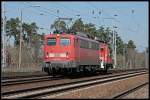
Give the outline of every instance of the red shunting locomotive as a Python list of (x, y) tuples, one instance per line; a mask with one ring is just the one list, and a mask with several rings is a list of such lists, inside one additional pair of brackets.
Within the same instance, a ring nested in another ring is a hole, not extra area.
[(102, 70), (106, 72), (108, 68), (113, 68), (112, 60), (109, 56), (110, 51), (109, 50), (108, 45), (105, 43), (100, 42), (93, 39), (88, 38), (83, 36), (71, 34), (72, 33), (68, 34), (62, 33), (64, 34), (53, 34), (45, 35), (44, 40), (44, 65), (42, 68), (42, 70), (50, 75), (65, 74), (75, 73), (79, 73), (83, 72), (85, 73), (102, 71)]

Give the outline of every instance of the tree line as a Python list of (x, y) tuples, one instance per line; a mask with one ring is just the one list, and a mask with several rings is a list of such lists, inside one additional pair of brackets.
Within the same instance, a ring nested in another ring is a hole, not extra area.
[[(109, 44), (109, 48), (111, 49), (112, 39), (113, 35), (113, 31), (108, 27), (105, 27), (101, 26), (98, 28), (92, 23), (86, 23), (80, 18), (76, 20), (75, 20), (71, 26), (69, 28), (68, 26), (65, 21), (64, 21), (57, 19), (55, 20), (53, 24), (51, 24), (50, 28), (55, 30), (53, 31), (56, 32), (61, 31), (78, 32), (82, 32), (89, 35), (94, 37), (98, 37), (100, 40), (104, 41)], [(43, 40), (44, 34), (39, 34), (38, 31), (39, 28), (35, 22), (29, 23), (23, 22), (22, 25), (22, 36), (23, 36), (22, 40), (23, 40), (25, 44), (29, 45), (34, 45), (36, 41), (41, 40)], [(15, 40), (14, 42), (15, 46), (19, 46), (20, 38), (19, 39), (20, 35), (21, 29), (20, 31), (21, 23), (21, 22), (19, 18), (10, 18), (10, 19), (6, 21), (6, 35), (11, 38), (12, 36)], [(123, 55), (125, 47), (135, 49), (136, 47), (133, 40), (129, 40), (128, 43), (124, 43), (124, 42), (118, 34), (116, 32), (116, 40), (117, 54), (119, 54)]]

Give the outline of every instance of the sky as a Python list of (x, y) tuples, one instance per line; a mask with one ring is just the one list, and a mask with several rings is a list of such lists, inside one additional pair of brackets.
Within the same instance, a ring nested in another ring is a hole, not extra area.
[[(113, 26), (117, 26), (117, 29), (115, 29), (120, 37), (121, 37), (123, 41), (127, 43), (129, 40), (133, 40), (135, 43), (137, 47), (136, 49), (141, 52), (141, 51), (145, 50), (145, 47), (148, 47), (148, 40), (149, 42), (148, 33), (148, 2), (145, 1), (141, 2), (130, 2), (132, 1), (124, 2), (106, 2), (102, 1), (92, 2), (87, 1), (85, 2), (74, 1), (68, 2), (67, 1), (63, 2), (56, 2), (52, 1), (42, 2), (19, 2), (15, 1), (17, 2), (5, 2), (5, 15), (7, 19), (19, 17), (20, 19), (21, 12), (22, 10), (22, 16), (23, 22), (29, 23), (34, 22), (36, 22), (38, 27), (43, 28), (38, 30), (39, 34), (45, 33), (48, 34), (54, 30), (50, 30), (50, 26), (58, 17), (73, 18), (73, 20), (71, 21), (65, 21), (68, 25), (72, 24), (76, 19), (81, 18), (82, 18), (83, 22), (88, 23), (94, 23), (97, 28), (102, 25), (105, 27), (109, 27), (112, 29)], [(59, 13), (56, 12), (59, 10)], [(81, 16), (76, 16), (79, 15)], [(118, 16), (113, 16), (116, 15)]]

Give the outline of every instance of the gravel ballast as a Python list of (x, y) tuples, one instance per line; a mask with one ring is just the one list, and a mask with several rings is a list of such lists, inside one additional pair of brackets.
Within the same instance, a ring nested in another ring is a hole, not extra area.
[(117, 94), (127, 90), (133, 88), (146, 82), (148, 82), (148, 74), (142, 74), (144, 75), (140, 75), (128, 78), (129, 79), (124, 79), (116, 81), (113, 81), (108, 83), (100, 84), (92, 86), (91, 86), (84, 88), (76, 89), (62, 93), (48, 96), (45, 97), (48, 98), (69, 98), (73, 99), (78, 98), (88, 98), (86, 99), (93, 98), (110, 98)]

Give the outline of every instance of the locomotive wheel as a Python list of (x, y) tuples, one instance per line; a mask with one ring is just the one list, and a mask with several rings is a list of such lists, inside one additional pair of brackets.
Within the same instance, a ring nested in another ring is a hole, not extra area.
[(71, 69), (69, 67), (67, 70), (67, 75), (70, 75), (71, 73)]
[(85, 66), (87, 67), (84, 67), (83, 72), (84, 70), (84, 74), (88, 74), (90, 71), (88, 69), (89, 66)]
[(56, 69), (54, 68), (52, 68), (52, 74), (51, 74), (54, 78), (56, 75)]
[(72, 68), (72, 75), (76, 75), (77, 73), (77, 68)]
[(108, 69), (107, 66), (106, 66), (104, 70), (105, 75), (106, 74)]
[(50, 77), (51, 74), (51, 69), (49, 68), (45, 71), (47, 72)]
[(47, 72), (49, 76), (52, 74), (48, 71), (49, 72)]
[(77, 73), (77, 69), (75, 68), (73, 68), (73, 73)]
[(94, 73), (94, 69), (91, 65), (90, 72), (90, 74), (93, 74)]
[(67, 70), (67, 75), (71, 75), (72, 71), (71, 67), (70, 69), (69, 67)]
[(64, 68), (64, 74), (63, 72), (64, 75), (68, 75), (68, 69), (66, 68)]

